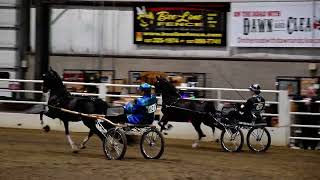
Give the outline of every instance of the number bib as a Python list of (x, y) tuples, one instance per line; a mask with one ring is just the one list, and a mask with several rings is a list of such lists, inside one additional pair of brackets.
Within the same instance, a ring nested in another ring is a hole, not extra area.
[(146, 107), (148, 112), (148, 113), (152, 113), (156, 112), (157, 106), (156, 105), (158, 104), (153, 104), (151, 105)]
[(262, 103), (258, 103), (256, 106), (256, 110), (259, 111), (260, 111), (264, 108), (264, 104)]

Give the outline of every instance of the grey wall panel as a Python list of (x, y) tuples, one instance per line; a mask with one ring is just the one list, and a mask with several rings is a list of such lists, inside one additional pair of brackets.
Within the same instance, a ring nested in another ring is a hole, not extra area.
[(0, 67), (3, 68), (14, 68), (15, 66), (16, 55), (16, 51), (12, 51), (0, 50)]
[(0, 27), (3, 26), (12, 26), (16, 25), (16, 10), (14, 9), (0, 9)]
[(16, 31), (14, 30), (0, 30), (0, 47), (15, 47), (16, 41)]
[(0, 5), (14, 5), (18, 4), (21, 0), (0, 0)]
[[(98, 52), (98, 38), (101, 38), (98, 34), (98, 10), (88, 10), (70, 9), (53, 24), (51, 33), (52, 33), (51, 39), (52, 43), (51, 47), (53, 52), (76, 53), (85, 53), (94, 54)], [(63, 11), (62, 9), (54, 9), (53, 12), (52, 19), (54, 19), (57, 15)]]

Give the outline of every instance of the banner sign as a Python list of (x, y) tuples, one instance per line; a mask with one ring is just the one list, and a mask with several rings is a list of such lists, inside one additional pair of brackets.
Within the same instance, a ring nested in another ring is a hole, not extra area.
[(242, 47), (320, 47), (320, 31), (319, 33), (320, 26), (319, 22), (320, 16), (320, 2), (260, 2), (258, 3), (232, 3), (231, 10), (231, 25), (230, 42), (231, 46)]
[(150, 3), (134, 6), (134, 44), (158, 44), (162, 45), (166, 44), (168, 45), (172, 44), (179, 45), (197, 45), (220, 46), (226, 46), (226, 13), (229, 9), (229, 3), (184, 3)]

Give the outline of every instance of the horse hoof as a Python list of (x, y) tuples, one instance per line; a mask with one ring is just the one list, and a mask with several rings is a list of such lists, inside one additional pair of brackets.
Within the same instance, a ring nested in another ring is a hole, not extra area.
[(47, 125), (43, 127), (44, 132), (49, 132), (50, 130), (50, 126)]
[(80, 149), (86, 149), (86, 146), (82, 145), (81, 144)]
[(71, 152), (76, 154), (80, 151), (78, 149), (74, 149), (75, 150), (71, 150), (73, 151)]
[(173, 126), (174, 125), (168, 124), (167, 129), (168, 130), (170, 130)]
[(197, 148), (199, 146), (198, 143), (194, 143), (193, 145), (192, 143), (192, 148)]

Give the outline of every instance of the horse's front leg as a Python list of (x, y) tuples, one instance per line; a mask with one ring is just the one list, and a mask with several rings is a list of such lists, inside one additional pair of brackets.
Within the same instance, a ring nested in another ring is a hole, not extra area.
[(41, 111), (40, 114), (40, 123), (42, 128), (45, 132), (49, 132), (50, 130), (50, 126), (48, 125), (44, 125), (43, 116), (44, 114), (45, 116), (45, 112), (43, 111)]
[(166, 115), (162, 115), (164, 116), (159, 120), (158, 124), (160, 127), (160, 132), (163, 132), (161, 131), (166, 130), (165, 126), (168, 122), (167, 117)]
[(165, 130), (170, 130), (173, 126), (170, 124), (168, 124), (169, 119), (167, 114), (164, 114), (162, 118), (159, 120), (158, 124), (160, 127), (160, 132), (164, 131)]
[(87, 143), (94, 133), (92, 130), (90, 130), (88, 136), (84, 138), (83, 142), (80, 144), (79, 148), (81, 149), (85, 149), (86, 148), (85, 144)]
[(202, 138), (202, 137), (206, 137), (206, 136), (201, 129), (201, 122), (196, 120), (193, 118), (192, 117), (191, 122), (198, 134), (198, 139), (196, 140), (195, 141), (192, 145), (193, 149), (194, 148), (198, 147), (200, 142)]
[(72, 141), (69, 131), (69, 125), (68, 121), (65, 120), (63, 121), (65, 129), (65, 134), (70, 145), (72, 149), (73, 154), (74, 153), (78, 153), (79, 149), (76, 144)]
[(212, 131), (213, 142), (217, 142), (218, 144), (219, 140), (219, 139), (214, 136), (214, 134), (216, 130), (216, 128), (213, 122), (211, 121), (213, 120), (209, 120), (204, 118), (205, 120), (204, 119), (203, 124), (207, 125), (207, 126), (211, 127)]

